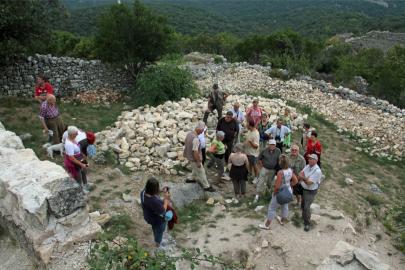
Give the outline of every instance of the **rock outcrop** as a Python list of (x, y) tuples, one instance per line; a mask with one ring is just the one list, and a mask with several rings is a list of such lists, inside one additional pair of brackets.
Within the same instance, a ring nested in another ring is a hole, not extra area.
[(6, 227), (10, 232), (30, 254), (35, 255), (38, 263), (46, 264), (50, 261), (53, 251), (64, 249), (77, 242), (85, 241), (94, 237), (102, 229), (98, 224), (90, 220), (85, 199), (80, 187), (74, 180), (70, 178), (62, 167), (48, 161), (40, 161), (31, 149), (25, 149), (20, 138), (13, 133), (4, 129), (4, 127), (0, 122), (0, 225)]

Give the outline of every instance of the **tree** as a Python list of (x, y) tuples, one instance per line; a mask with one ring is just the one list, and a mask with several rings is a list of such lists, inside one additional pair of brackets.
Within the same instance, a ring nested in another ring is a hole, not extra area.
[(8, 63), (10, 59), (19, 54), (34, 52), (46, 43), (46, 37), (51, 24), (60, 14), (62, 9), (58, 0), (22, 0), (16, 1), (0, 0), (0, 65), (4, 65)]
[(138, 1), (135, 1), (131, 10), (127, 5), (118, 4), (112, 5), (110, 9), (105, 14), (100, 17), (98, 25), (98, 31), (95, 38), (96, 54), (99, 58), (105, 61), (118, 64), (124, 64), (135, 79), (139, 71), (143, 69), (148, 62), (154, 62), (167, 51), (170, 45), (172, 30), (166, 23), (165, 18), (155, 15)]

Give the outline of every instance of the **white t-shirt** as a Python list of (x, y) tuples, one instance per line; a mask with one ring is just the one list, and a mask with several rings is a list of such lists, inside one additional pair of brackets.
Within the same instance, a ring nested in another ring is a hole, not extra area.
[(321, 170), (317, 164), (315, 164), (312, 168), (310, 165), (306, 165), (303, 170), (304, 174), (304, 176), (314, 183), (310, 185), (309, 186), (302, 181), (301, 184), (304, 189), (309, 190), (314, 190), (318, 189), (322, 178), (322, 174)]
[(77, 143), (74, 143), (68, 139), (67, 139), (64, 144), (65, 150), (66, 155), (71, 156), (72, 156), (76, 155), (80, 153), (80, 148)]
[[(246, 142), (249, 141), (250, 141), (259, 146), (260, 136), (258, 130), (254, 129), (256, 130), (252, 131), (249, 130), (246, 136)], [(246, 144), (245, 149), (245, 154), (253, 156), (258, 157), (260, 153), (260, 147), (254, 148), (249, 144)]]
[(282, 183), (281, 185), (285, 184), (286, 185), (287, 185), (290, 192), (291, 193), (292, 193), (291, 184), (290, 185), (293, 173), (292, 169), (291, 168), (287, 168), (289, 169), (283, 170), (282, 171), (284, 175), (284, 184), (282, 179)]
[(280, 141), (283, 142), (286, 134), (292, 133), (291, 132), (291, 130), (287, 127), (283, 125), (282, 124), (281, 128), (276, 127), (278, 126), (273, 126), (264, 132), (267, 134), (271, 134), (274, 140), (278, 136), (280, 137)]
[(198, 134), (198, 138), (200, 142), (200, 149), (202, 149), (206, 148), (205, 134), (206, 128), (205, 127), (204, 132), (202, 132), (199, 136)]
[[(78, 134), (75, 139), (75, 140), (77, 143), (81, 141), (82, 140), (87, 138), (86, 133), (80, 130), (79, 129)], [(68, 134), (66, 130), (63, 134), (62, 139), (62, 143), (66, 143), (65, 142), (68, 136)]]

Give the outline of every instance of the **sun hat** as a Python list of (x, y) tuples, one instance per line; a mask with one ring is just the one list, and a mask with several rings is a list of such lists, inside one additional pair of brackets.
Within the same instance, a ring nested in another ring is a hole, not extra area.
[(269, 145), (274, 144), (272, 145), (276, 145), (276, 140), (272, 139), (271, 138), (268, 142)]

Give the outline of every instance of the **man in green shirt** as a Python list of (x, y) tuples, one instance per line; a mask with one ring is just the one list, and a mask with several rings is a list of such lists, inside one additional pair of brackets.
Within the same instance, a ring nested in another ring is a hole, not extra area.
[(222, 177), (224, 173), (225, 162), (224, 157), (225, 159), (225, 154), (226, 148), (223, 142), (222, 142), (226, 134), (222, 131), (217, 131), (216, 134), (216, 138), (211, 142), (211, 146), (208, 150), (212, 155), (212, 157), (207, 165), (207, 168), (209, 168), (216, 164), (218, 173), (217, 178), (218, 182), (222, 182)]

